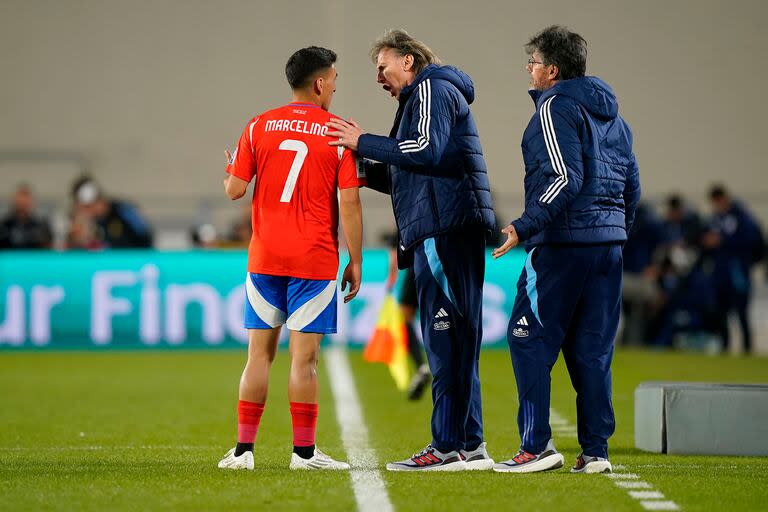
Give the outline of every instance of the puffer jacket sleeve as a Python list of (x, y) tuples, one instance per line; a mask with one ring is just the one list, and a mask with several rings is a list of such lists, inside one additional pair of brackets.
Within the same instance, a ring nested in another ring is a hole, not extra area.
[(526, 208), (520, 218), (512, 222), (520, 241), (526, 241), (547, 227), (567, 206), (579, 192), (582, 186), (584, 173), (581, 142), (579, 134), (579, 125), (584, 122), (575, 103), (557, 96), (552, 96), (544, 101), (539, 110), (540, 121), (542, 126), (540, 145), (542, 157), (540, 167), (532, 172), (537, 173), (531, 190), (526, 190), (526, 195), (534, 195), (534, 200), (526, 198)]
[(410, 126), (400, 132), (406, 135), (403, 139), (367, 134), (361, 135), (358, 141), (358, 154), (363, 157), (400, 167), (404, 170), (419, 168), (428, 168), (436, 166), (440, 161), (450, 137), (451, 130), (457, 116), (458, 104), (452, 86), (439, 80), (427, 79), (417, 86), (416, 96), (410, 106)]
[(634, 222), (637, 207), (641, 196), (641, 187), (639, 177), (639, 171), (636, 159), (633, 154), (631, 163), (627, 170), (626, 180), (623, 195), (625, 207), (625, 211), (626, 229), (628, 235)]

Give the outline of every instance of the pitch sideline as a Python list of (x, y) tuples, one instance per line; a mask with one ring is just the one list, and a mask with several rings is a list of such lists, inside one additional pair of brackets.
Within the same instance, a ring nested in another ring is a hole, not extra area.
[(372, 511), (393, 512), (394, 508), (390, 499), (384, 482), (381, 477), (375, 450), (370, 447), (369, 439), (354, 381), (345, 348), (339, 346), (331, 346), (325, 349), (324, 354), (328, 367), (328, 374), (335, 403), (336, 417), (341, 430), (342, 439), (351, 467), (350, 474), (358, 511)]

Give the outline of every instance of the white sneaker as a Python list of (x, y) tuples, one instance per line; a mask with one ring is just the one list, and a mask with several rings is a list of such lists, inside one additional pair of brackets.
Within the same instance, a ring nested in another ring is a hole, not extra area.
[(295, 453), (292, 453), (291, 460), (289, 467), (292, 470), (349, 470), (350, 466), (348, 463), (335, 460), (317, 448), (315, 448), (313, 456), (309, 459), (304, 459)]
[(386, 469), (390, 471), (462, 471), (468, 469), (466, 464), (459, 451), (452, 451), (444, 453), (437, 450), (430, 443), (425, 449), (407, 459), (386, 464)]
[(489, 455), (486, 448), (487, 444), (486, 442), (482, 442), (476, 449), (471, 451), (463, 450), (460, 451), (461, 456), (465, 461), (467, 466), (467, 470), (488, 470), (492, 468), (494, 464), (494, 460)]
[(235, 448), (232, 448), (227, 452), (222, 460), (218, 464), (218, 468), (224, 469), (241, 470), (254, 470), (254, 459), (252, 451), (247, 451), (239, 456), (234, 456)]
[(571, 473), (583, 473), (587, 474), (602, 473), (612, 473), (612, 465), (609, 460), (601, 457), (588, 456), (581, 453), (577, 458), (576, 464), (571, 469)]
[(564, 458), (556, 449), (552, 440), (550, 439), (544, 451), (538, 454), (531, 454), (521, 449), (512, 459), (498, 463), (493, 466), (493, 470), (497, 472), (516, 473), (526, 473), (553, 470), (563, 467), (564, 462)]

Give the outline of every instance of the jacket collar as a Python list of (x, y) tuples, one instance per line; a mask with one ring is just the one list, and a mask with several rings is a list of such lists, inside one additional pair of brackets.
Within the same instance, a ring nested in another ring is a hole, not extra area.
[(439, 69), (440, 66), (433, 64), (431, 64), (426, 67), (417, 75), (412, 83), (402, 89), (399, 96), (399, 101), (402, 105), (407, 101), (410, 96), (416, 89), (421, 82), (422, 82), (432, 74), (434, 70)]

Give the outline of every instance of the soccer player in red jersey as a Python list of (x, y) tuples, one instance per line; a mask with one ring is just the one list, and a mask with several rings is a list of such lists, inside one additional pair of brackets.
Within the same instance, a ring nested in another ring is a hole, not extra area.
[(336, 54), (326, 48), (310, 47), (295, 52), (286, 63), (286, 76), (293, 92), (292, 103), (254, 117), (246, 126), (234, 154), (230, 155), (224, 187), (229, 198), (237, 199), (243, 196), (250, 181), (255, 180), (252, 204), (253, 234), (249, 246), (246, 284), (245, 325), (249, 334), (248, 358), (239, 386), (237, 445), (218, 463), (220, 468), (253, 470), (253, 446), (267, 396), (269, 372), (276, 353), (281, 326), (285, 324), (290, 331), (291, 366), (288, 389), (293, 428), (294, 447), (290, 469), (349, 469), (348, 463), (336, 461), (315, 447), (315, 429), (317, 417), (317, 363), (322, 335), (336, 332), (336, 279), (338, 271), (338, 222), (339, 216), (351, 259), (342, 274), (342, 290), (350, 288), (343, 301), (351, 301), (359, 290), (361, 279), (362, 214), (358, 188), (365, 185), (365, 178), (357, 168), (355, 153), (328, 145), (326, 122), (335, 117), (328, 112), (334, 92), (337, 73), (335, 68)]

